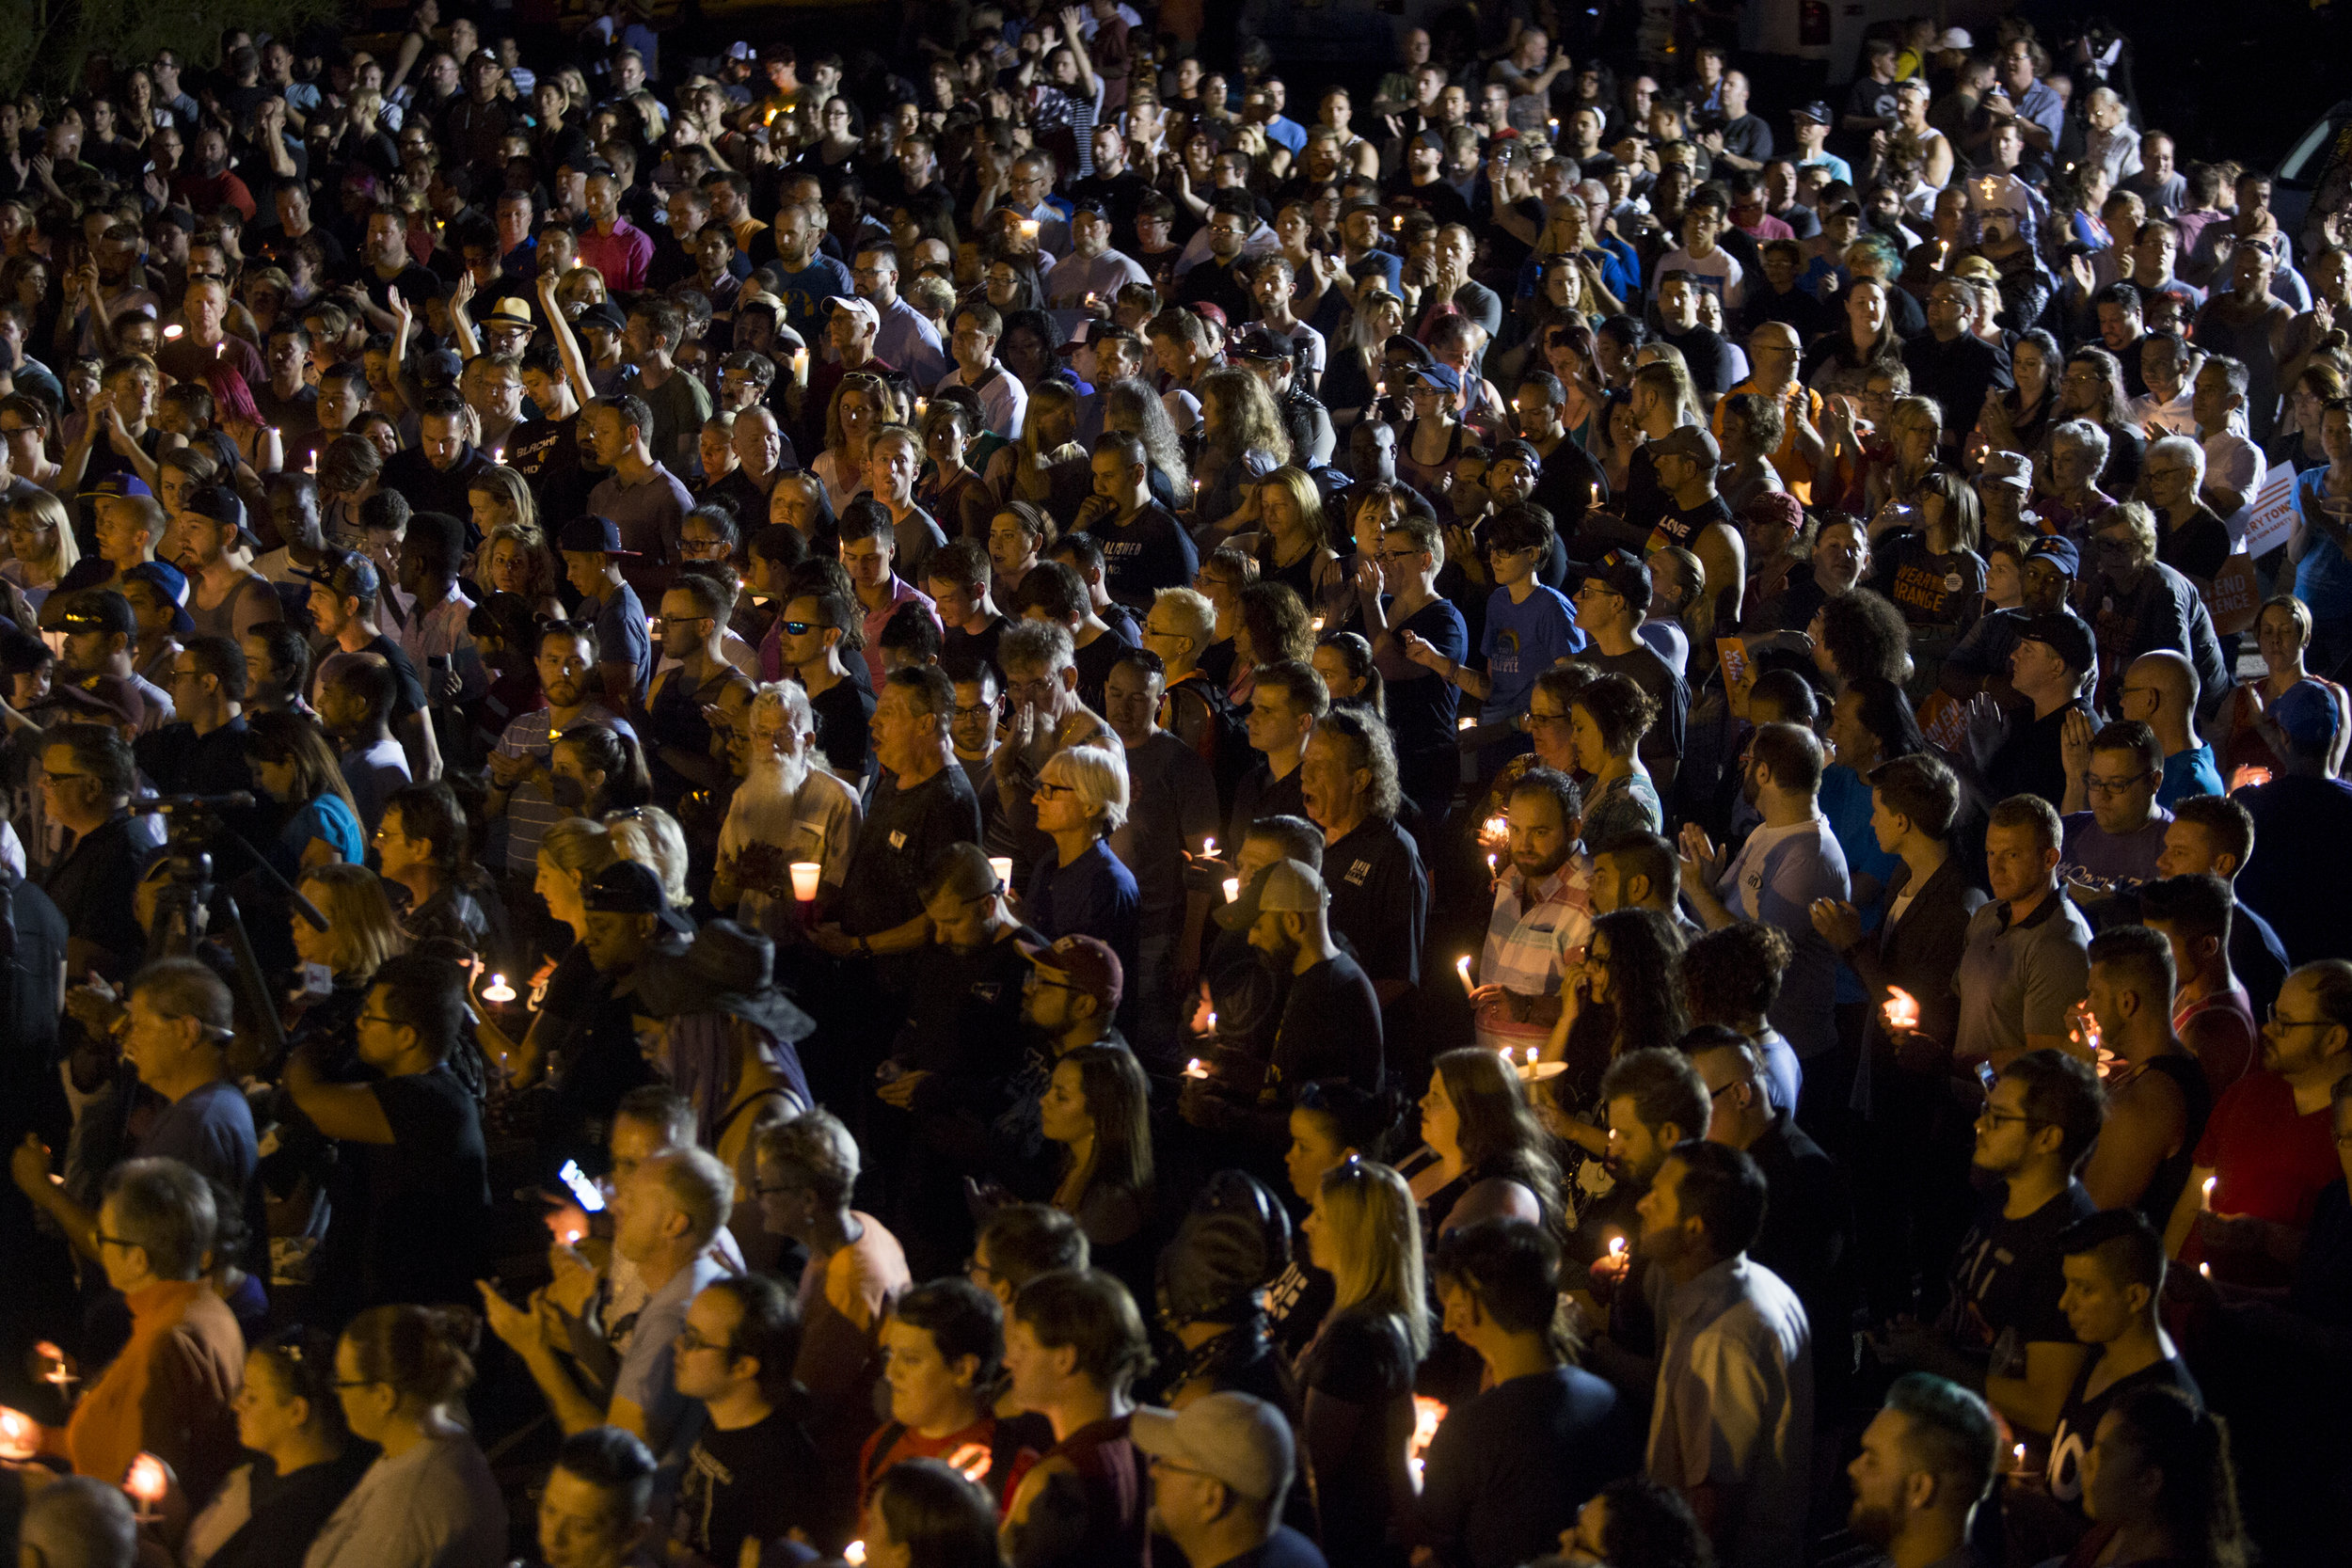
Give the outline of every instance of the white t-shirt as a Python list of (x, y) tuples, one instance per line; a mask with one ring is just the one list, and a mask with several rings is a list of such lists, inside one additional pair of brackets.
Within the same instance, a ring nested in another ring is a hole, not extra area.
[(1744, 303), (1744, 272), (1739, 261), (1721, 246), (1717, 247), (1705, 259), (1693, 258), (1686, 249), (1678, 248), (1667, 254), (1659, 261), (1653, 286), (1672, 271), (1681, 270), (1692, 273), (1703, 286), (1718, 295), (1727, 312), (1739, 309)]
[(481, 1450), (469, 1435), (424, 1441), (396, 1457), (378, 1458), (334, 1513), (305, 1554), (302, 1568), (499, 1568), (507, 1559), (507, 1513), (500, 1489)]

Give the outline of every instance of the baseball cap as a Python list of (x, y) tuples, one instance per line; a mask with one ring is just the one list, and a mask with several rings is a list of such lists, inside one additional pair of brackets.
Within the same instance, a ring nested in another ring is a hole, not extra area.
[(345, 551), (330, 551), (326, 558), (323, 570), (313, 571), (295, 569), (294, 575), (328, 588), (337, 597), (369, 599), (380, 596), (381, 578), (373, 562), (356, 553)]
[(2301, 680), (2270, 704), (2267, 718), (2298, 751), (2312, 755), (2324, 754), (2333, 740), (2342, 721), (2333, 693), (2313, 680)]
[(175, 608), (173, 629), (175, 635), (184, 635), (194, 630), (194, 622), (184, 607), (187, 585), (185, 576), (172, 563), (158, 561), (140, 563), (121, 573), (120, 583), (140, 582), (148, 584), (163, 594)]
[(751, 60), (755, 56), (751, 43), (739, 40), (730, 44), (726, 57), (731, 60)]
[(463, 370), (463, 358), (453, 349), (439, 349), (425, 355), (419, 363), (418, 375), (421, 383), (427, 388), (453, 386), (459, 380)]
[(1344, 202), (1341, 214), (1342, 220), (1359, 212), (1367, 212), (1386, 217), (1387, 208), (1377, 200), (1362, 197), (1359, 197)]
[(1051, 972), (1065, 980), (1074, 990), (1092, 997), (1104, 1012), (1117, 1008), (1124, 984), (1120, 962), (1111, 948), (1097, 938), (1074, 934), (1062, 937), (1048, 948), (1015, 941), (1022, 954), (1039, 970)]
[(214, 483), (198, 486), (189, 492), (183, 502), (184, 510), (236, 531), (238, 544), (258, 549), (259, 542), (246, 526), (246, 512), (243, 500), (225, 486)]
[(1463, 389), (1460, 375), (1452, 366), (1434, 362), (1425, 362), (1410, 367), (1407, 373), (1410, 380), (1448, 392), (1457, 394)]
[(659, 877), (649, 867), (633, 861), (618, 861), (597, 872), (586, 884), (582, 896), (583, 908), (590, 912), (639, 914), (661, 914), (667, 906)]
[(2071, 579), (2080, 577), (2080, 557), (2078, 547), (2069, 539), (2053, 535), (2040, 537), (2026, 550), (2024, 557), (2025, 562), (2046, 561), (2064, 572)]
[(142, 479), (129, 472), (117, 472), (103, 476), (83, 493), (86, 498), (94, 499), (110, 499), (152, 498), (152, 491)]
[(1825, 102), (1814, 101), (1791, 109), (1791, 118), (1829, 126), (1834, 123), (1833, 112)]
[(575, 518), (564, 524), (559, 534), (558, 551), (594, 553), (634, 558), (639, 552), (626, 548), (617, 523), (609, 518), (594, 514)]
[(131, 726), (138, 725), (145, 717), (146, 703), (127, 677), (101, 674), (79, 682), (61, 682), (40, 703), (35, 705), (35, 710), (62, 710), (82, 719)]
[(1623, 596), (1630, 607), (1646, 611), (1652, 596), (1652, 576), (1646, 564), (1629, 552), (1618, 548), (1604, 554), (1585, 569), (1582, 581), (1599, 581), (1607, 589)]
[(1203, 319), (1214, 323), (1222, 333), (1230, 331), (1230, 320), (1222, 308), (1211, 301), (1195, 301), (1185, 308)]
[(72, 594), (65, 606), (61, 624), (68, 632), (93, 631), (136, 637), (137, 631), (136, 617), (121, 594), (108, 591), (95, 590)]
[(1930, 95), (1930, 87), (1926, 81), (1922, 78), (1916, 76), (1900, 79), (1893, 85), (1895, 90), (1899, 95), (1907, 91), (1915, 91), (1924, 96)]
[(2003, 451), (1987, 452), (1980, 469), (1980, 481), (2002, 484), (2028, 492), (2032, 484), (2032, 471), (2030, 460), (2024, 453)]
[(1318, 871), (1301, 862), (1285, 858), (1261, 871), (1242, 892), (1238, 899), (1214, 911), (1216, 920), (1229, 930), (1247, 931), (1263, 912), (1310, 912), (1324, 910), (1328, 895)]
[(1287, 1420), (1271, 1403), (1244, 1392), (1227, 1391), (1206, 1395), (1179, 1411), (1141, 1405), (1133, 1414), (1130, 1437), (1138, 1450), (1210, 1476), (1242, 1496), (1267, 1502), (1280, 1496), (1291, 1482), (1295, 1461), (1294, 1444)]
[(1648, 444), (1648, 449), (1654, 460), (1674, 456), (1691, 459), (1710, 472), (1721, 464), (1720, 449), (1711, 435), (1702, 425), (1680, 425), (1665, 436)]
[(1092, 344), (1119, 328), (1115, 322), (1089, 317), (1079, 322), (1072, 334), (1057, 349), (1057, 354), (1064, 356), (1073, 356), (1082, 349)]
[(878, 330), (880, 323), (878, 310), (870, 302), (852, 296), (828, 296), (826, 303), (832, 307), (856, 316), (868, 327)]
[(596, 326), (617, 335), (626, 330), (626, 320), (619, 309), (608, 300), (592, 305), (583, 311), (578, 322), (580, 327)]
[(2019, 640), (2043, 642), (2071, 669), (2084, 672), (2093, 668), (2096, 659), (2095, 643), (2090, 627), (2082, 619), (2070, 611), (2061, 610), (2029, 617), (2021, 631)]
[(1295, 358), (1295, 349), (1291, 341), (1277, 334), (1261, 325), (1254, 325), (1244, 329), (1229, 350), (1229, 357), (1269, 362), (1290, 362)]

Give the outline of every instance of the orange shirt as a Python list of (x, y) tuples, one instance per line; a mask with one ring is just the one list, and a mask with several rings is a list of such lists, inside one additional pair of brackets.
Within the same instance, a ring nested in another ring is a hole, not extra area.
[[(1822, 395), (1799, 382), (1783, 397), (1784, 437), (1779, 447), (1768, 457), (1788, 492), (1804, 505), (1811, 506), (1815, 475), (1809, 467), (1798, 458), (1795, 443), (1801, 415), (1819, 427), (1827, 408)], [(1743, 393), (1761, 393), (1762, 389), (1750, 378), (1730, 388), (1726, 396)], [(1710, 430), (1720, 443), (1722, 436), (1723, 403), (1717, 403)]]
[(233, 1465), (241, 1450), (230, 1402), (241, 1386), (246, 1346), (234, 1316), (206, 1282), (160, 1280), (126, 1296), (133, 1318), (133, 1331), (121, 1353), (84, 1396), (65, 1432), (63, 1452), (79, 1475), (119, 1485), (137, 1454), (150, 1451), (167, 1464), (191, 1502), (201, 1504)]

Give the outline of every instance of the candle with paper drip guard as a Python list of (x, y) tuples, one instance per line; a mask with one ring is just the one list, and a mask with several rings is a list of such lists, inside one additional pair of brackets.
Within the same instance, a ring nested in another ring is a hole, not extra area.
[(513, 1003), (518, 994), (502, 974), (493, 974), (489, 985), (484, 989), (481, 994), (483, 1000), (493, 1005), (502, 1006)]
[(818, 895), (822, 867), (819, 863), (804, 862), (791, 862), (788, 868), (795, 898), (802, 903), (813, 902)]
[(1203, 1058), (1194, 1057), (1188, 1060), (1184, 1071), (1184, 1076), (1189, 1079), (1205, 1080), (1211, 1076), (1211, 1072)]
[(72, 1369), (72, 1363), (66, 1353), (56, 1343), (44, 1340), (36, 1343), (34, 1354), (43, 1362), (45, 1369), (40, 1375), (40, 1380), (50, 1384), (56, 1388), (61, 1401), (66, 1400), (69, 1386), (79, 1380)]

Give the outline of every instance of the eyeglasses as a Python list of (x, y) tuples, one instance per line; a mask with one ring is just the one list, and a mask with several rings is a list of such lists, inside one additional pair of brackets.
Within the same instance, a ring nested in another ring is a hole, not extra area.
[(1041, 780), (1036, 786), (1036, 793), (1048, 798), (1057, 798), (1062, 795), (1075, 793), (1074, 786), (1048, 782)]
[(42, 782), (60, 784), (66, 782), (77, 780), (87, 780), (96, 777), (86, 773), (47, 771), (42, 774)]
[(145, 1244), (123, 1238), (94, 1231), (92, 1240), (102, 1247), (111, 1245), (127, 1249), (143, 1246)]
[(674, 1341), (675, 1348), (680, 1354), (691, 1354), (697, 1351), (711, 1350), (732, 1355), (733, 1350), (732, 1343), (710, 1340), (689, 1324), (680, 1330)]
[(2278, 1013), (2277, 1006), (2274, 1002), (2267, 1010), (2266, 1021), (2267, 1026), (2282, 1029), (2291, 1029), (2308, 1027), (2334, 1027), (2334, 1022), (2327, 1019), (2295, 1020), (2281, 1018)]
[(2029, 1125), (2046, 1125), (2043, 1119), (2023, 1114), (2001, 1112), (1988, 1104), (1978, 1116), (1979, 1122), (1988, 1122), (1996, 1127), (2009, 1122), (2018, 1122)]
[(781, 624), (781, 629), (788, 636), (802, 636), (818, 628), (818, 623), (803, 621), (786, 621)]
[(2090, 793), (2110, 797), (2125, 793), (2153, 776), (2150, 774), (2136, 774), (2121, 779), (2106, 779), (2092, 775), (2086, 778), (2086, 788)]
[(389, 1027), (401, 1027), (399, 1022), (380, 1013), (361, 1012), (355, 1021), (361, 1023), (373, 1022)]

